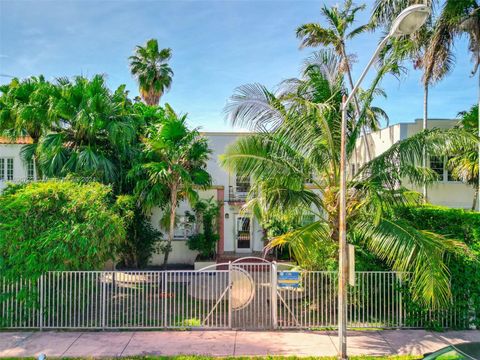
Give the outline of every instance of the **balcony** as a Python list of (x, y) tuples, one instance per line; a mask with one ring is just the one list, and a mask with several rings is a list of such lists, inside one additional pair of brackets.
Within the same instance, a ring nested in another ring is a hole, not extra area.
[(231, 204), (240, 204), (245, 203), (248, 194), (248, 190), (243, 188), (233, 187), (235, 186), (229, 186), (228, 197), (228, 202)]

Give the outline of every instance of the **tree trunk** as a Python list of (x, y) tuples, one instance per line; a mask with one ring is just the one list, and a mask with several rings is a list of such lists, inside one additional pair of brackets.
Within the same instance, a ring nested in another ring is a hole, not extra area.
[(33, 157), (34, 175), (34, 180), (41, 180), (42, 176), (42, 174), (41, 170), (39, 166), (38, 158), (36, 154), (37, 149), (39, 141), (39, 137), (38, 137), (33, 138), (32, 136), (32, 141), (35, 146), (35, 154), (34, 152)]
[[(424, 85), (424, 89), (423, 110), (423, 130), (426, 130), (428, 127), (428, 94), (429, 86), (427, 82), (425, 82)], [(424, 181), (423, 186), (423, 202), (426, 203), (428, 202), (428, 191), (426, 181)], [(427, 155), (426, 148), (424, 145), (423, 152), (422, 161), (422, 165), (425, 169), (427, 166)]]
[(167, 243), (167, 245), (165, 249), (163, 267), (164, 270), (166, 268), (170, 252), (171, 252), (171, 245), (174, 237), (175, 223), (175, 219), (177, 203), (177, 187), (176, 185), (172, 187), (171, 192), (171, 197), (170, 201), (171, 201), (170, 207), (169, 232)]
[(474, 189), (474, 194), (473, 201), (471, 209), (473, 211), (475, 210), (477, 203), (478, 198), (479, 200), (479, 188), (475, 188), (477, 189)]
[[(353, 90), (354, 86), (353, 77), (352, 79), (351, 71), (347, 56), (344, 47), (342, 47), (342, 56), (345, 62), (347, 71), (347, 75), (351, 89)], [(362, 132), (365, 146), (367, 154), (367, 162), (371, 160), (372, 159), (371, 154), (370, 148), (367, 137), (366, 131), (364, 126), (362, 126)], [(360, 108), (357, 96), (354, 94), (353, 98), (354, 102), (355, 110), (357, 118), (359, 118), (360, 114)]]
[(158, 106), (162, 95), (162, 92), (157, 91), (153, 90), (145, 91), (146, 90), (141, 91), (141, 95), (144, 100), (145, 103), (150, 106)]

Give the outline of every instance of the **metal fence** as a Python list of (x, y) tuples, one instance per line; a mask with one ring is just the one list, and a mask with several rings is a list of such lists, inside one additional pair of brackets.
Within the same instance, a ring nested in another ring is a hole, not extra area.
[[(62, 329), (205, 328), (210, 329), (301, 329), (334, 328), (337, 324), (337, 272), (301, 272), (298, 283), (287, 286), (279, 286), (279, 273), (275, 263), (259, 263), (232, 263), (212, 269), (197, 271), (98, 271), (48, 272), (33, 284), (22, 280), (12, 284), (4, 280), (0, 284), (0, 326), (7, 328)], [(433, 319), (444, 327), (460, 327), (466, 316), (452, 310), (441, 312), (428, 312), (415, 316), (416, 322), (409, 321), (412, 315), (405, 305), (407, 300), (403, 294), (401, 276), (392, 272), (357, 272), (355, 286), (349, 288), (348, 303), (348, 323), (351, 328), (393, 328), (422, 327)]]

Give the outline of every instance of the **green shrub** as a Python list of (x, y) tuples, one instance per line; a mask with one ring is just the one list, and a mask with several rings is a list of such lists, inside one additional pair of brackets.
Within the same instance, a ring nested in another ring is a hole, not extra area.
[(117, 198), (115, 206), (118, 212), (122, 217), (125, 224), (126, 232), (126, 241), (120, 244), (118, 250), (119, 266), (129, 268), (145, 268), (148, 264), (150, 258), (157, 248), (163, 234), (152, 226), (149, 219), (137, 205), (137, 197), (130, 195), (122, 195)]
[[(448, 264), (452, 280), (451, 284), (452, 294), (456, 309), (461, 314), (457, 321), (457, 327), (468, 327), (472, 325), (480, 326), (480, 213), (471, 211), (429, 205), (403, 208), (398, 210), (396, 215), (409, 221), (418, 229), (430, 231), (440, 234), (448, 238), (462, 241), (467, 244), (472, 254), (459, 255), (453, 256), (449, 259)], [(417, 314), (408, 319), (413, 323), (429, 309), (422, 309), (412, 302), (409, 306), (411, 314)], [(430, 327), (441, 327), (441, 316), (437, 322), (430, 323)]]
[(114, 257), (117, 245), (124, 241), (125, 235), (123, 220), (112, 210), (113, 200), (110, 187), (97, 183), (89, 183), (83, 184), (71, 181), (53, 181), (49, 181), (10, 186), (0, 196), (0, 273), (5, 278), (15, 280), (21, 275), (23, 278), (32, 279), (38, 278), (43, 272), (57, 270), (86, 270), (101, 269), (106, 261)]
[(198, 259), (201, 260), (210, 260), (215, 258), (216, 250), (216, 245), (219, 239), (217, 220), (219, 212), (219, 205), (211, 199), (207, 200), (202, 200), (197, 203), (194, 208), (196, 221), (197, 221), (197, 233), (189, 237), (187, 244), (190, 250), (195, 250), (199, 252)]

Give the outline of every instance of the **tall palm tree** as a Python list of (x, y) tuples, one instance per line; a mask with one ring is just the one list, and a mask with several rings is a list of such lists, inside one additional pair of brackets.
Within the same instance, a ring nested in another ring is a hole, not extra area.
[[(329, 8), (325, 4), (321, 10), (321, 13), (327, 24), (327, 28), (318, 23), (312, 23), (304, 24), (297, 28), (297, 37), (302, 40), (301, 47), (314, 47), (321, 46), (332, 47), (341, 59), (339, 70), (347, 74), (348, 81), (351, 89), (353, 89), (354, 84), (351, 72), (352, 55), (348, 54), (346, 48), (346, 41), (366, 31), (370, 28), (369, 24), (362, 25), (353, 29), (350, 29), (356, 21), (355, 17), (357, 12), (365, 9), (365, 5), (358, 6), (354, 6), (352, 0), (345, 0), (342, 7), (334, 6)], [(353, 99), (357, 117), (360, 117), (360, 105), (356, 94)], [(367, 160), (371, 160), (371, 152), (368, 141), (365, 135), (364, 139), (367, 156)], [(365, 126), (361, 130), (366, 136)]]
[[(440, 0), (427, 0), (427, 4), (437, 11), (432, 11), (431, 20), (431, 29), (428, 38), (424, 38), (422, 42), (423, 52), (422, 61), (424, 92), (424, 128), (427, 128), (427, 110), (428, 84), (442, 79), (452, 66), (454, 61), (453, 48), (455, 39), (465, 34), (469, 37), (469, 47), (474, 64), (472, 75), (477, 71), (480, 60), (480, 16), (479, 5), (476, 0), (447, 0), (443, 1), (440, 8)], [(404, 8), (419, 2), (416, 0), (376, 0), (375, 7), (372, 16), (372, 23), (376, 25), (389, 25)], [(424, 198), (426, 199), (426, 188), (424, 184)], [(426, 161), (426, 155), (423, 160)]]
[[(412, 35), (392, 40), (390, 44), (386, 47), (382, 54), (382, 61), (389, 57), (389, 61), (396, 61), (400, 62), (407, 61), (411, 61), (414, 69), (421, 69), (423, 73), (421, 81), (423, 88), (423, 120), (422, 124), (423, 130), (428, 129), (428, 108), (429, 88), (435, 83), (441, 80), (451, 69), (452, 58), (449, 58), (442, 70), (435, 73), (428, 71), (429, 64), (426, 61), (425, 54), (429, 45), (433, 31), (430, 26), (424, 26), (421, 30)], [(428, 192), (427, 185), (423, 183), (423, 199), (425, 203), (428, 199)], [(423, 167), (427, 167), (428, 154), (425, 153), (422, 160)]]
[(106, 183), (120, 184), (121, 176), (120, 170), (122, 161), (131, 157), (132, 145), (135, 139), (135, 123), (128, 108), (130, 104), (127, 98), (124, 86), (119, 87), (113, 94), (106, 86), (104, 78), (97, 74), (90, 80), (83, 77), (76, 77), (73, 81), (63, 78), (58, 80), (59, 95), (53, 99), (51, 106), (55, 115), (59, 120), (59, 125), (53, 127), (51, 132), (42, 137), (39, 147), (39, 164), (46, 176), (61, 177), (71, 174), (82, 177), (91, 178)]
[(35, 178), (41, 178), (41, 170), (38, 163), (37, 150), (41, 137), (47, 133), (57, 121), (57, 119), (51, 109), (51, 98), (55, 96), (57, 92), (57, 88), (42, 76), (37, 77), (32, 77), (22, 80), (14, 78), (9, 84), (0, 87), (0, 132), (14, 139), (23, 136), (29, 136), (32, 140), (32, 144), (25, 145), (22, 150), (22, 154), (25, 161), (34, 161), (35, 169), (37, 173)]
[[(224, 167), (239, 174), (251, 176), (255, 181), (245, 207), (255, 213), (259, 208), (272, 214), (299, 213), (313, 213), (318, 217), (318, 221), (273, 239), (268, 246), (273, 247), (288, 243), (295, 256), (307, 266), (314, 266), (311, 261), (317, 251), (321, 251), (321, 244), (338, 242), (338, 195), (340, 172), (340, 135), (341, 125), (340, 106), (343, 93), (343, 78), (337, 73), (335, 77), (323, 70), (327, 67), (310, 68), (304, 79), (300, 80), (294, 91), (276, 94), (258, 84), (240, 86), (225, 108), (231, 122), (257, 129), (258, 133), (243, 137), (227, 148), (221, 160)], [(436, 176), (431, 170), (416, 166), (422, 155), (423, 144), (429, 144), (429, 149), (435, 149), (451, 139), (436, 131), (419, 134), (396, 144), (379, 157), (366, 164), (348, 183), (347, 208), (348, 240), (352, 243), (361, 244), (387, 263), (395, 271), (409, 272), (414, 299), (433, 307), (447, 304), (450, 296), (449, 272), (445, 264), (445, 253), (456, 250), (460, 245), (435, 234), (416, 230), (414, 226), (400, 219), (391, 219), (395, 207), (410, 204), (419, 198), (401, 184), (406, 180), (416, 184), (426, 178), (432, 181)], [(348, 143), (352, 144), (359, 135), (358, 125), (353, 119), (353, 111), (349, 110)], [(312, 182), (316, 189), (306, 186), (306, 179)], [(348, 155), (352, 154), (354, 146), (348, 146)]]
[(206, 165), (210, 152), (207, 140), (200, 135), (197, 129), (189, 130), (186, 124), (186, 115), (178, 116), (167, 103), (164, 119), (160, 122), (152, 126), (143, 140), (144, 144), (144, 162), (132, 169), (132, 176), (138, 176), (139, 180), (136, 186), (136, 191), (141, 201), (146, 209), (156, 206), (163, 206), (168, 212), (168, 236), (166, 244), (163, 248), (164, 256), (163, 266), (166, 267), (171, 250), (171, 246), (174, 236), (176, 212), (179, 201), (186, 200), (193, 204), (198, 200), (197, 188), (207, 188), (211, 183), (211, 178), (206, 169)]
[(129, 57), (131, 72), (138, 82), (140, 94), (145, 103), (149, 105), (158, 105), (161, 97), (171, 86), (172, 80), (173, 72), (168, 63), (172, 56), (172, 52), (170, 48), (159, 49), (158, 43), (156, 39), (149, 39), (145, 46), (136, 46), (135, 54)]

